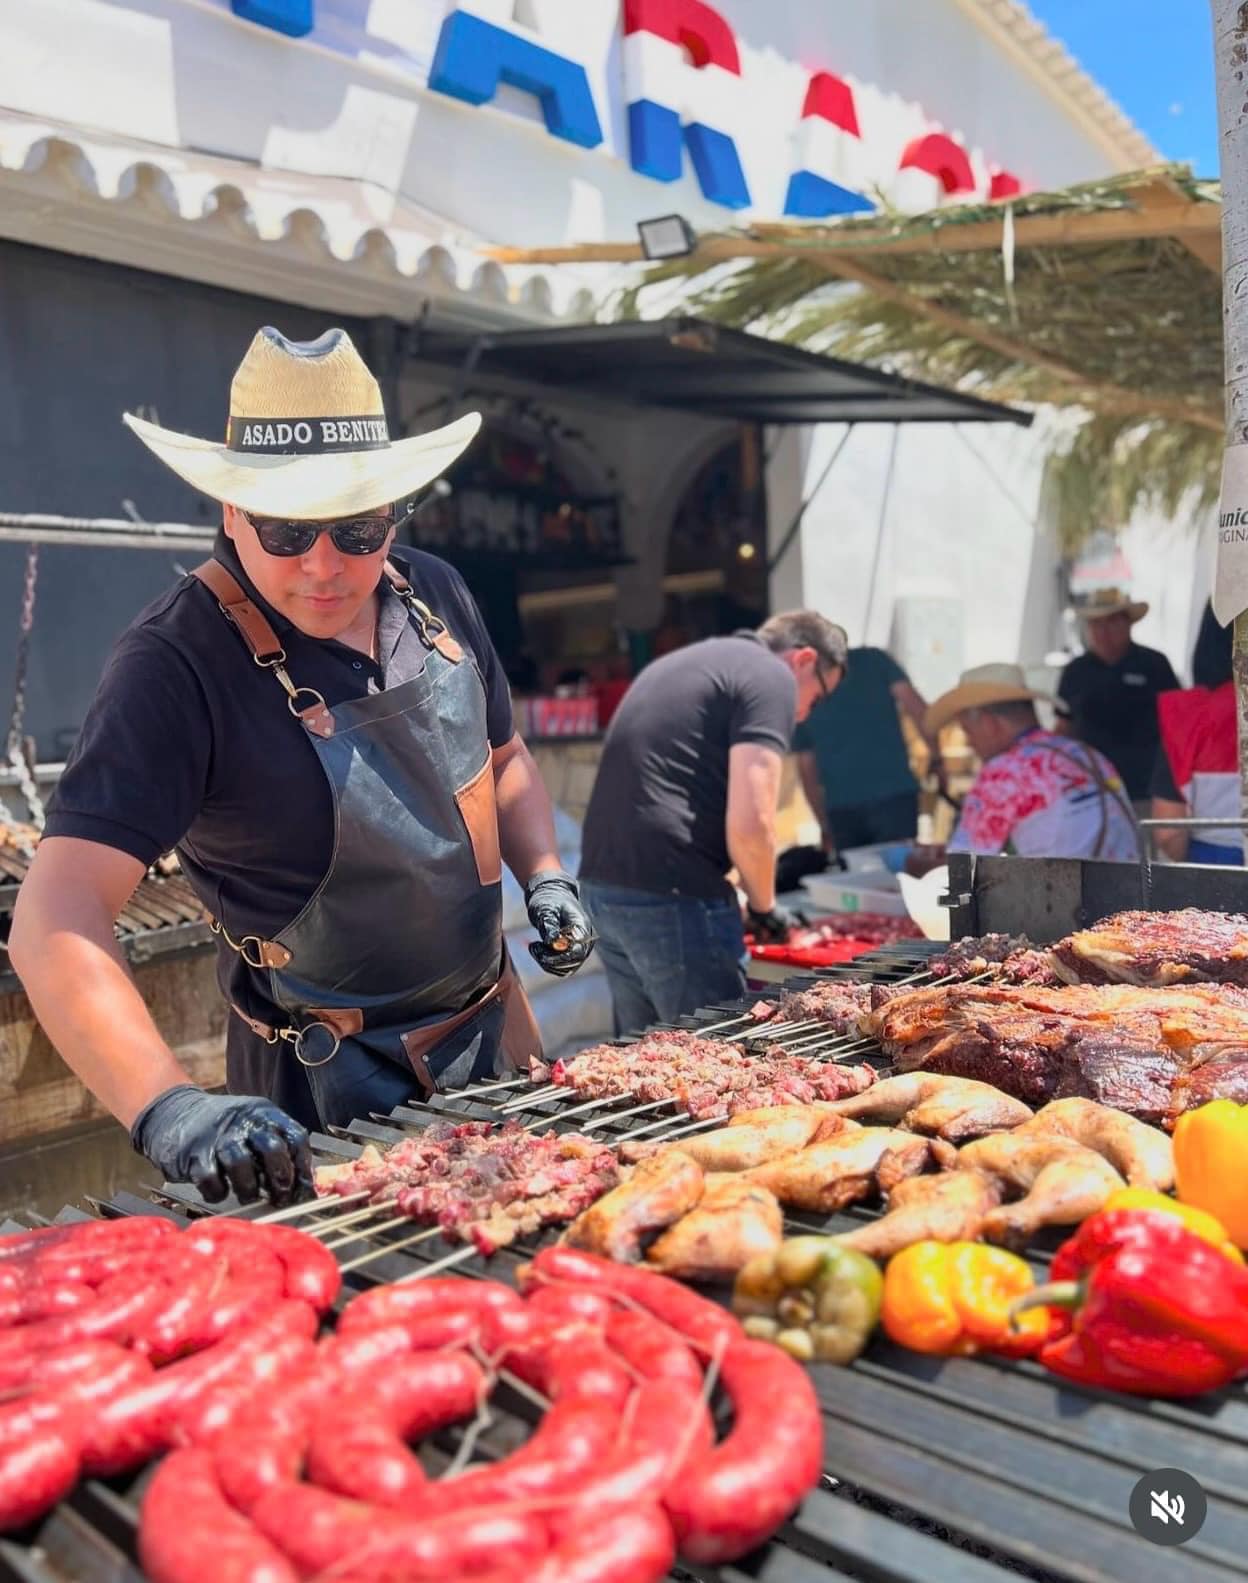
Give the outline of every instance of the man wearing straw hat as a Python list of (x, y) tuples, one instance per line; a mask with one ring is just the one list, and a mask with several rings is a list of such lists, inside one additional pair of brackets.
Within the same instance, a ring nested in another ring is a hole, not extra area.
[(1005, 852), (1023, 856), (1131, 860), (1139, 853), (1133, 816), (1115, 767), (1094, 749), (1042, 729), (1035, 710), (1036, 700), (1052, 701), (1029, 687), (1021, 666), (991, 663), (965, 672), (957, 686), (932, 703), (925, 720), (931, 738), (956, 720), (983, 766), (965, 799), (947, 851), (995, 855)]
[(1148, 613), (1148, 603), (1133, 600), (1119, 588), (1096, 590), (1075, 605), (1087, 651), (1068, 662), (1059, 679), (1058, 695), (1069, 712), (1068, 734), (1100, 751), (1117, 767), (1138, 813), (1147, 814), (1152, 775), (1160, 746), (1157, 695), (1180, 686), (1166, 655), (1132, 641), (1132, 627)]
[[(306, 1127), (340, 1123), (539, 1054), (537, 1030), (504, 951), (501, 921), (501, 860), (524, 885), (541, 968), (562, 975), (585, 961), (593, 942), (575, 882), (560, 870), (549, 799), (513, 723), (507, 686), (475, 605), (458, 573), (417, 550), (387, 559), (404, 503), (453, 464), (480, 428), (475, 413), (432, 433), (391, 441), (378, 385), (342, 329), (301, 344), (262, 328), (233, 378), (225, 443), (187, 437), (126, 414), (125, 423), (167, 466), (225, 508), (214, 556), (145, 610), (117, 642), (60, 785), (16, 910), (9, 950), (38, 1017), (60, 1053), (168, 1179), (193, 1182), (209, 1200), (294, 1197), (311, 1178)], [(226, 1097), (197, 1089), (158, 1032), (116, 948), (112, 922), (152, 861), (172, 847), (220, 936), (218, 978), (230, 1005)]]

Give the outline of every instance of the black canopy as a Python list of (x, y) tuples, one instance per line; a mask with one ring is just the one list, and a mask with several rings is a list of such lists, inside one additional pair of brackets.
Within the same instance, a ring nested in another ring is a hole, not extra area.
[(504, 376), (566, 391), (595, 393), (641, 405), (672, 407), (710, 417), (778, 424), (837, 422), (1009, 422), (1026, 427), (1033, 420), (1028, 413), (687, 316), (666, 319), (476, 334), (421, 330), (415, 348), (417, 357), (458, 366), (467, 373)]

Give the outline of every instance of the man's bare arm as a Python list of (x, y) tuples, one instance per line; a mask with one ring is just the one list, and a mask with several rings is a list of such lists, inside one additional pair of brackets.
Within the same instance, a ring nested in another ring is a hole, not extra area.
[[(1189, 832), (1181, 827), (1153, 828), (1152, 833), (1159, 851), (1173, 862), (1184, 862), (1188, 858)], [(1190, 809), (1184, 801), (1159, 798), (1152, 797), (1151, 813), (1153, 818), (1190, 818)]]
[(145, 873), (143, 864), (127, 854), (95, 842), (70, 837), (50, 837), (41, 842), (18, 895), (9, 944), (9, 955), (41, 1025), (66, 1063), (108, 1110), (127, 1127), (151, 1100), (173, 1086), (191, 1081), (158, 1031), (135, 984), (114, 933), (114, 920)]
[(522, 886), (536, 873), (561, 867), (554, 827), (552, 804), (535, 762), (518, 732), (503, 746), (494, 750), (492, 755), (500, 844), (503, 858)]
[(775, 905), (776, 823), (783, 757), (775, 749), (758, 744), (744, 743), (730, 748), (726, 821), (726, 845), (750, 907), (758, 913), (769, 913)]

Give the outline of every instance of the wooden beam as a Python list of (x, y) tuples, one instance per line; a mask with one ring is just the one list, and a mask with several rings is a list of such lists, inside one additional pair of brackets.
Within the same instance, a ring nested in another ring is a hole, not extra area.
[[(1090, 245), (1173, 236), (1189, 244), (1220, 236), (1221, 204), (1174, 199), (1163, 203), (1150, 202), (1139, 208), (1104, 210), (1070, 210), (1048, 215), (1015, 215), (1015, 248)], [(818, 238), (817, 251), (823, 254), (902, 256), (921, 254), (953, 254), (999, 248), (1004, 235), (1004, 213), (987, 221), (947, 223), (910, 235), (893, 228), (876, 231), (855, 227), (838, 234), (835, 228)], [(802, 258), (817, 250), (812, 231), (784, 224), (755, 224), (750, 234), (702, 237), (693, 256), (699, 260), (719, 261), (740, 258)], [(547, 248), (491, 248), (482, 250), (493, 260), (506, 264), (623, 263), (643, 261), (638, 243), (593, 243)]]
[(1013, 361), (1038, 369), (1073, 390), (1086, 405), (1101, 411), (1183, 421), (1222, 432), (1224, 422), (1219, 414), (1168, 397), (1153, 398), (1114, 386), (1100, 384), (1079, 371), (1016, 340), (919, 297), (840, 254), (818, 253), (809, 256), (837, 277), (857, 283), (877, 297), (896, 303), (917, 316), (939, 325), (957, 337), (971, 340)]

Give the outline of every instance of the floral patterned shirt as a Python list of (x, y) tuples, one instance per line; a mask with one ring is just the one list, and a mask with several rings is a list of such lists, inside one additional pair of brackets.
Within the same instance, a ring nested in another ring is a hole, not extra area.
[[(1134, 860), (1138, 854), (1135, 828), (1121, 779), (1107, 759), (1086, 745), (1038, 728), (1023, 733), (1009, 748), (986, 762), (967, 796), (948, 851), (995, 855), (1007, 850), (1022, 856)], [(1092, 767), (1093, 760), (1106, 789), (1102, 791)]]

